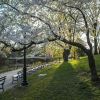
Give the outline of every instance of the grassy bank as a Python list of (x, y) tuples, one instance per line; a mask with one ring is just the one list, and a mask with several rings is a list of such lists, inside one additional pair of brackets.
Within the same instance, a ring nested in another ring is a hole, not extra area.
[[(22, 87), (18, 86), (12, 89), (0, 94), (0, 100), (100, 100), (100, 83), (96, 84), (92, 83), (90, 79), (90, 73), (88, 65), (87, 58), (85, 57), (78, 60), (74, 60), (70, 61), (67, 63), (62, 63), (54, 64), (50, 67), (49, 67), (37, 72), (37, 73), (28, 77), (28, 81), (29, 85), (26, 87)], [(96, 62), (98, 73), (100, 73), (100, 55), (95, 57), (96, 58)], [(42, 73), (46, 73), (47, 75), (43, 77), (38, 77), (39, 74), (44, 74)]]

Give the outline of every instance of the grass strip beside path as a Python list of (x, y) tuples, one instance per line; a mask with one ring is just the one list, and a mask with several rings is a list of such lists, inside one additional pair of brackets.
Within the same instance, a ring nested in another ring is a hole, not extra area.
[[(26, 87), (22, 87), (18, 86), (12, 89), (0, 94), (0, 100), (100, 100), (100, 85), (96, 85), (91, 83), (90, 78), (90, 74), (87, 61), (87, 58), (83, 58), (78, 61), (76, 60), (71, 61), (68, 63), (63, 63), (53, 64), (51, 68), (49, 67), (37, 72), (37, 73), (29, 77), (28, 78), (29, 85)], [(39, 74), (43, 74), (46, 73), (47, 75), (43, 77), (38, 77)], [(98, 61), (97, 63), (98, 67), (96, 68), (99, 70), (100, 63)], [(100, 55), (99, 57), (95, 57), (98, 58), (95, 60), (99, 61)]]

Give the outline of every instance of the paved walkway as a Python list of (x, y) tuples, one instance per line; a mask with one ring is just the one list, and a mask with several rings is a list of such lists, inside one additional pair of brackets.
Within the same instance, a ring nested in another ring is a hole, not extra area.
[[(18, 69), (16, 70), (15, 70), (3, 73), (0, 74), (0, 77), (5, 76), (6, 76), (6, 80), (4, 85), (4, 89), (5, 91), (11, 88), (17, 84), (12, 84), (12, 76), (17, 74), (17, 72), (22, 70), (23, 69)], [(45, 65), (41, 65), (31, 69), (29, 73), (31, 74), (37, 71), (38, 70), (39, 70), (45, 67), (51, 65), (49, 64), (43, 64)], [(2, 91), (0, 88), (0, 93)]]
[[(18, 74), (16, 73), (22, 69), (18, 69), (16, 70), (15, 70), (3, 73), (0, 74), (0, 77), (5, 76), (6, 76), (6, 80), (4, 86), (4, 90), (6, 90), (11, 88), (16, 85), (14, 84), (12, 84), (12, 76), (16, 74)], [(2, 91), (0, 88), (0, 93)]]

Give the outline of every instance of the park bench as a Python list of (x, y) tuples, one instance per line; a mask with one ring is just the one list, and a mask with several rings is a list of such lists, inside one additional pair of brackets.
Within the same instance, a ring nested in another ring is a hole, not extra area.
[(37, 69), (33, 68), (27, 71), (28, 76), (29, 75), (30, 75), (36, 72), (36, 70)]
[[(29, 75), (30, 75), (34, 73), (38, 70), (42, 69), (48, 66), (50, 64), (46, 64), (44, 65), (34, 67), (36, 68), (31, 68), (31, 70), (29, 66), (27, 73)], [(18, 73), (12, 76), (12, 84), (15, 82), (17, 82), (22, 79), (23, 75), (22, 76), (22, 71), (19, 71)]]
[(22, 71), (19, 71), (18, 73), (12, 76), (12, 85), (14, 82), (18, 82), (20, 78), (21, 80), (22, 78)]
[(4, 77), (0, 77), (0, 90), (1, 88), (4, 92), (4, 85), (6, 78), (6, 76), (2, 76)]

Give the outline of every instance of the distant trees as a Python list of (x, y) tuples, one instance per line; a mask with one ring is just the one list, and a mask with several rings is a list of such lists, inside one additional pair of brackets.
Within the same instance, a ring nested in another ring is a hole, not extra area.
[(0, 66), (5, 64), (6, 55), (2, 52), (0, 50)]

